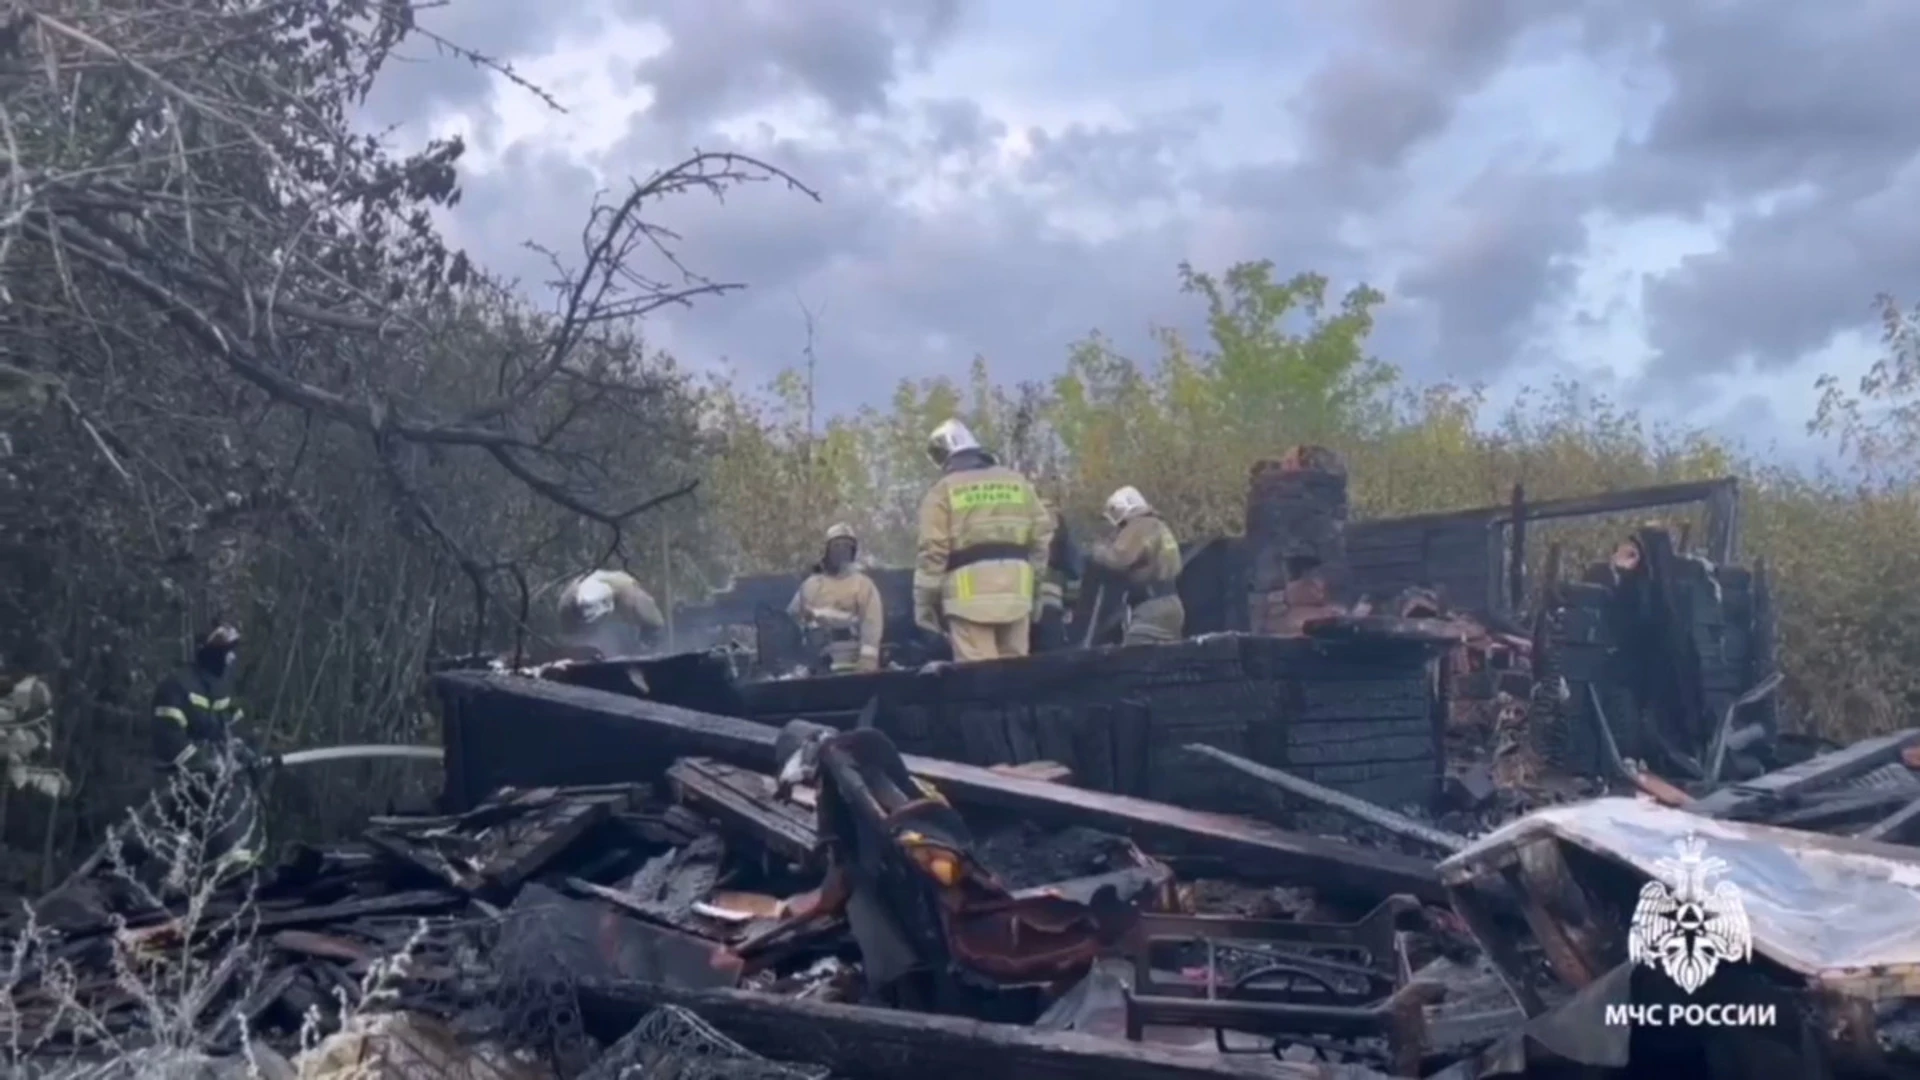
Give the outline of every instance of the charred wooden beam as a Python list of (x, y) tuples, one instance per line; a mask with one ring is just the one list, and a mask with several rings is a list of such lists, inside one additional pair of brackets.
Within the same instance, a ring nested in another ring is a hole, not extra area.
[(1528, 508), (1522, 483), (1514, 483), (1511, 492), (1506, 577), (1506, 611), (1519, 612), (1524, 608), (1526, 597), (1525, 581)]
[(1469, 843), (1467, 838), (1432, 827), (1391, 810), (1217, 748), (1198, 744), (1188, 744), (1184, 748), (1187, 752), (1209, 758), (1254, 781), (1316, 805), (1342, 812), (1358, 820), (1448, 854), (1465, 849)]
[[(1080, 1033), (1045, 1032), (1026, 1027), (945, 1016), (784, 998), (743, 990), (695, 991), (660, 985), (587, 983), (577, 989), (583, 1012), (597, 1035), (618, 1037), (656, 1006), (675, 1005), (686, 1009), (750, 1051), (776, 1061), (822, 1065), (848, 1080), (892, 1080), (905, 1076), (997, 1075), (1032, 1080), (1331, 1080), (1326, 1066), (1278, 1062), (1269, 1057), (1239, 1056), (1130, 1043)], [(1348, 1067), (1338, 1074), (1348, 1080), (1367, 1080), (1368, 1072)]]
[(260, 931), (338, 923), (368, 916), (426, 914), (444, 911), (465, 903), (465, 897), (452, 892), (432, 890), (420, 890), (279, 911), (262, 912), (253, 926)]
[(668, 776), (681, 800), (718, 820), (727, 831), (748, 836), (791, 863), (805, 865), (811, 862), (819, 844), (813, 813), (793, 803), (775, 798), (773, 779), (763, 773), (738, 768), (707, 759), (691, 758), (682, 760), (669, 769)]
[[(1531, 522), (1546, 520), (1620, 513), (1667, 506), (1677, 506), (1728, 498), (1727, 492), (1737, 492), (1737, 480), (1728, 477), (1712, 480), (1687, 482), (1551, 500), (1531, 501), (1526, 504), (1526, 518)], [(1513, 508), (1509, 503), (1469, 509), (1358, 522), (1355, 527), (1417, 524), (1440, 525), (1483, 521), (1489, 525), (1509, 523)], [(1709, 537), (1710, 552), (1716, 542)]]
[(1854, 779), (1902, 759), (1903, 751), (1920, 744), (1920, 728), (1912, 728), (1864, 741), (1743, 783), (1731, 785), (1694, 801), (1688, 809), (1708, 817), (1741, 818), (1766, 813), (1808, 792)]
[(1861, 829), (1854, 834), (1856, 838), (1889, 843), (1906, 843), (1915, 832), (1916, 822), (1920, 822), (1920, 798), (1914, 798), (1903, 807), (1878, 821)]
[[(699, 756), (766, 773), (776, 772), (775, 728), (749, 721), (706, 715), (642, 700), (526, 679), (462, 672), (436, 677), (446, 714), (446, 741), (463, 752), (447, 756), (449, 798), (508, 783), (599, 782), (665, 770), (679, 757)], [(905, 754), (907, 768), (937, 786), (955, 804), (1001, 810), (1045, 826), (1082, 825), (1127, 834), (1143, 846), (1173, 854), (1201, 854), (1222, 857), (1248, 878), (1300, 883), (1373, 900), (1399, 892), (1442, 904), (1446, 896), (1430, 861), (1290, 832), (1247, 819), (994, 772), (986, 768)], [(510, 723), (529, 732), (529, 743), (520, 747), (511, 733), (475, 738), (481, 726)], [(491, 747), (483, 759), (481, 743), (505, 744)]]

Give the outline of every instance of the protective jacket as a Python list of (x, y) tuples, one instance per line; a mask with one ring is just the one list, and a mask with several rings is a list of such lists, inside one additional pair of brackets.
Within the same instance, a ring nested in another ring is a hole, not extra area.
[(878, 670), (884, 625), (884, 611), (879, 591), (870, 577), (855, 568), (847, 567), (833, 573), (819, 568), (802, 582), (786, 610), (802, 627), (823, 637), (830, 670), (837, 672)]
[(1183, 563), (1178, 542), (1172, 531), (1156, 512), (1146, 511), (1124, 520), (1112, 538), (1091, 546), (1087, 558), (1124, 579), (1129, 610), (1125, 644), (1174, 641), (1182, 637), (1185, 611), (1177, 590), (1177, 580)]
[(918, 517), (918, 542), (914, 578), (916, 622), (938, 631), (941, 615), (983, 625), (1026, 624), (1034, 615), (1036, 583), (1045, 571), (1056, 524), (1027, 478), (977, 450), (955, 453), (921, 501)]
[(232, 726), (244, 713), (232, 695), (231, 680), (194, 665), (163, 679), (155, 691), (153, 714), (153, 751), (157, 767), (185, 767), (210, 760), (226, 748), (233, 737)]
[(654, 598), (629, 574), (619, 571), (600, 570), (586, 575), (570, 584), (559, 599), (560, 632), (568, 645), (612, 657), (634, 655), (650, 647), (665, 626), (665, 620)]
[[(232, 694), (230, 678), (195, 664), (163, 680), (155, 691), (153, 717), (155, 764), (166, 781), (158, 797), (161, 831), (181, 837), (195, 836), (204, 865), (220, 864), (232, 870), (256, 864), (260, 853), (261, 815), (250, 772), (261, 764), (254, 750), (232, 727), (244, 714)], [(169, 865), (180, 866), (179, 853), (153, 852)]]

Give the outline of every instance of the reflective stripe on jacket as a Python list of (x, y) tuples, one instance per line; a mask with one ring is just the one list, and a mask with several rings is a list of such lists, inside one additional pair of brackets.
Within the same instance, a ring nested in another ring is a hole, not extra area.
[(1030, 482), (1017, 471), (998, 465), (952, 469), (934, 482), (921, 502), (914, 586), (917, 593), (939, 593), (944, 614), (976, 623), (999, 624), (1026, 621), (1032, 614), (1037, 580), (1044, 574), (1055, 525)]
[(153, 747), (156, 764), (169, 767), (186, 765), (202, 752), (203, 747), (220, 748), (229, 737), (232, 725), (245, 715), (224, 679), (216, 679), (197, 669), (188, 669), (168, 677), (156, 688), (153, 711)]

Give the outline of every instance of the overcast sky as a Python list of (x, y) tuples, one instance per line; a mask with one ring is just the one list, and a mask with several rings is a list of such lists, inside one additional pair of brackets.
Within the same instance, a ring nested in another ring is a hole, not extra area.
[(696, 367), (726, 361), (756, 380), (800, 359), (804, 305), (815, 311), (822, 394), (838, 406), (881, 401), (900, 376), (960, 373), (977, 352), (1003, 376), (1058, 371), (1069, 343), (1096, 327), (1140, 353), (1152, 324), (1192, 326), (1196, 311), (1176, 290), (1179, 260), (1212, 270), (1254, 257), (1378, 286), (1389, 295), (1376, 351), (1417, 378), (1486, 383), (1498, 396), (1566, 374), (1677, 421), (1705, 424), (1799, 458), (1819, 372), (1857, 373), (1873, 357), (1872, 297), (1920, 294), (1920, 63), (1920, 4), (1909, 0), (1189, 0), (580, 0), (453, 0), (421, 21), (451, 39), (508, 61), (567, 107), (560, 115), (505, 81), (419, 48), (389, 72), (369, 111), (401, 141), (458, 131), (469, 140), (464, 199), (448, 228), (483, 263), (539, 291), (543, 268), (522, 242), (570, 243), (593, 194), (700, 149), (744, 148), (788, 169), (822, 192), (821, 204), (771, 188), (668, 210), (696, 269), (752, 288), (655, 325), (653, 339)]

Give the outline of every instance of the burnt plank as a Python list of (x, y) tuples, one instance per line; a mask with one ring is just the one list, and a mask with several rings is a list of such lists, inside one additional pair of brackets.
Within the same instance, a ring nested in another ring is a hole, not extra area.
[[(646, 700), (504, 674), (453, 671), (433, 678), (443, 705), (449, 737), (459, 740), (461, 753), (445, 759), (451, 771), (449, 795), (475, 801), (502, 785), (640, 782), (660, 777), (674, 761), (689, 755), (733, 759), (744, 745), (765, 745), (765, 759), (733, 763), (771, 770), (773, 728), (747, 720), (718, 716)], [(645, 738), (634, 739), (635, 721), (644, 725)], [(619, 754), (605, 752), (617, 745)]]
[(446, 910), (465, 903), (467, 898), (457, 893), (435, 890), (420, 890), (260, 914), (255, 927), (259, 931), (348, 921), (366, 916), (404, 914), (422, 914)]
[[(1526, 507), (1528, 521), (1534, 521), (1608, 514), (1703, 502), (1733, 488), (1736, 481), (1730, 477), (1710, 480), (1676, 483), (1559, 499), (1530, 501)], [(1432, 528), (1463, 524), (1504, 522), (1511, 518), (1513, 508), (1509, 502), (1476, 508), (1354, 523), (1349, 527), (1350, 545), (1354, 534), (1391, 527), (1395, 529)]]
[(489, 858), (481, 870), (481, 875), (491, 887), (504, 891), (510, 890), (538, 872), (548, 863), (570, 847), (589, 830), (611, 814), (613, 803), (606, 797), (574, 799), (555, 804), (542, 812), (504, 848)]
[(682, 801), (717, 819), (726, 830), (749, 837), (790, 862), (805, 865), (811, 861), (819, 845), (812, 813), (794, 804), (773, 798), (774, 781), (768, 776), (703, 758), (686, 758), (669, 769), (668, 777)]
[(1034, 711), (1031, 707), (1023, 704), (1009, 706), (1006, 712), (1006, 732), (1011, 752), (1010, 764), (1018, 764), (1036, 760), (1041, 757), (1036, 733)]
[(908, 757), (905, 764), (914, 774), (930, 781), (954, 803), (1008, 811), (1046, 826), (1082, 825), (1124, 833), (1156, 849), (1171, 847), (1228, 858), (1248, 877), (1297, 882), (1309, 881), (1329, 891), (1374, 896), (1405, 892), (1442, 904), (1445, 896), (1430, 861), (1295, 833), (1234, 816), (1193, 810), (1128, 796), (997, 774), (988, 770), (950, 762)]
[[(658, 984), (586, 982), (579, 986), (580, 1003), (592, 1029), (604, 1039), (629, 1031), (651, 1008), (671, 1004), (687, 1009), (747, 1049), (771, 1060), (822, 1065), (846, 1080), (894, 1080), (902, 1076), (945, 1077), (991, 1074), (1034, 1080), (1318, 1080), (1326, 1076), (1323, 1066), (1277, 1062), (1267, 1055), (1220, 1055), (1210, 1047), (1199, 1051), (1120, 1041), (1081, 1033), (1044, 1032), (1021, 1026), (980, 1022), (971, 1019), (778, 997), (745, 990), (692, 990)], [(1343, 1071), (1348, 1080), (1368, 1080), (1365, 1069)]]
[(1073, 735), (1073, 725), (1079, 721), (1071, 707), (1054, 704), (1035, 705), (1033, 711), (1037, 756), (1043, 761), (1057, 762), (1070, 770), (1075, 769)]
[[(1139, 798), (996, 774), (987, 768), (903, 754), (907, 769), (937, 785), (955, 804), (1003, 810), (1044, 825), (1083, 825), (1125, 833), (1150, 846), (1229, 858), (1247, 876), (1282, 882), (1310, 882), (1328, 891), (1375, 899), (1405, 892), (1441, 904), (1446, 898), (1430, 861), (1290, 832), (1230, 815), (1192, 810)], [(462, 700), (457, 715), (462, 723), (475, 720), (474, 696), (485, 695), (554, 742), (571, 737), (560, 729), (574, 722), (589, 724), (602, 736), (592, 752), (600, 758), (618, 758), (670, 743), (703, 747), (681, 752), (767, 772), (777, 769), (774, 744), (778, 729), (748, 721), (699, 714), (633, 698), (524, 679), (460, 672), (436, 677), (437, 688)], [(1083, 783), (1095, 779), (1081, 771)]]
[(1860, 742), (1740, 784), (1729, 785), (1693, 802), (1688, 808), (1693, 812), (1713, 817), (1737, 817), (1763, 812), (1808, 791), (1845, 782), (1902, 759), (1902, 753), (1910, 747), (1920, 746), (1920, 728), (1911, 728)]

